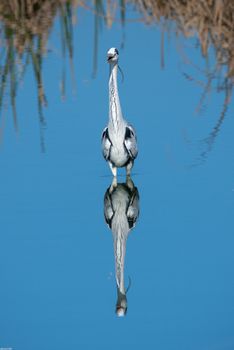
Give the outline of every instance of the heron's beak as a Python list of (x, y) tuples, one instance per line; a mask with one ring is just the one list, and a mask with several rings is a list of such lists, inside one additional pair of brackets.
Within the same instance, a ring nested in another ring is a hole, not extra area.
[(115, 55), (108, 55), (107, 58), (108, 63), (114, 56)]

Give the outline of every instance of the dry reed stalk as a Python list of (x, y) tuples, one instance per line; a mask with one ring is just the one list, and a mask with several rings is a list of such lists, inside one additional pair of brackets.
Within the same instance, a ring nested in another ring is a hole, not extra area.
[(34, 73), (36, 83), (38, 100), (39, 116), (41, 132), (41, 145), (44, 145), (43, 136), (43, 130), (45, 122), (42, 111), (42, 107), (47, 103), (43, 85), (42, 72), (43, 57), (47, 50), (46, 48), (48, 37), (57, 13), (60, 13), (61, 23), (61, 35), (63, 43), (63, 55), (64, 61), (67, 51), (72, 65), (73, 48), (72, 41), (72, 23), (74, 19), (71, 9), (75, 4), (75, 0), (2, 0), (0, 3), (0, 41), (1, 45), (0, 66), (0, 112), (3, 108), (6, 91), (8, 87), (13, 114), (15, 128), (17, 131), (16, 100), (17, 87), (28, 65), (31, 63)]
[(135, 5), (145, 18), (145, 22), (148, 23), (159, 22), (162, 18), (165, 20), (172, 21), (176, 24), (177, 30), (186, 36), (198, 36), (201, 47), (202, 54), (207, 57), (208, 53), (209, 46), (215, 47), (217, 62), (220, 66), (226, 65), (228, 69), (227, 77), (233, 79), (234, 75), (234, 1), (230, 0), (133, 0), (129, 2), (136, 4)]
[[(99, 20), (104, 21), (109, 28), (117, 18), (117, 11), (120, 15), (120, 20), (123, 26), (126, 20), (125, 14), (127, 5), (133, 6), (142, 16), (139, 20), (149, 24), (158, 23), (162, 24), (162, 34), (167, 28), (167, 23), (173, 22), (176, 33), (180, 33), (187, 37), (198, 37), (203, 56), (208, 56), (210, 46), (215, 49), (216, 57), (216, 76), (221, 70), (223, 66), (227, 67), (227, 73), (222, 82), (223, 90), (232, 89), (234, 81), (234, 0), (109, 0), (105, 1), (101, 0), (84, 1), (80, 0), (0, 0), (0, 44), (3, 52), (1, 59), (6, 61), (0, 68), (0, 110), (3, 104), (4, 92), (9, 81), (11, 101), (16, 127), (17, 125), (16, 116), (15, 99), (18, 83), (20, 79), (15, 68), (20, 60), (20, 69), (24, 72), (30, 60), (33, 66), (38, 90), (38, 100), (40, 109), (46, 102), (42, 77), (42, 68), (43, 56), (46, 51), (47, 40), (57, 13), (59, 12), (62, 19), (62, 45), (63, 59), (68, 51), (72, 69), (73, 46), (72, 29), (72, 23), (74, 19), (71, 9), (75, 7), (82, 7), (93, 11), (95, 18), (95, 56), (97, 52)], [(161, 61), (163, 66), (163, 33), (162, 36), (162, 57)], [(40, 117), (41, 122), (44, 118)], [(94, 71), (96, 66), (95, 62)]]

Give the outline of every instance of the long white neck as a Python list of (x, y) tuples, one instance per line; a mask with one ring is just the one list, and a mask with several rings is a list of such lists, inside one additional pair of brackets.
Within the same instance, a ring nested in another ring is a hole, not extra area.
[(114, 129), (118, 129), (119, 126), (123, 119), (120, 102), (118, 91), (117, 74), (118, 69), (118, 65), (119, 64), (115, 63), (110, 65), (109, 89), (109, 123), (112, 127), (113, 124)]

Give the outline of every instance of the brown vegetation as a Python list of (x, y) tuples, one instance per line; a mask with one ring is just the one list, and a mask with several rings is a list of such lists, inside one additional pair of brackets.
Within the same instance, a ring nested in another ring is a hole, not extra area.
[(201, 47), (202, 53), (205, 57), (208, 53), (208, 50), (211, 45), (214, 47), (218, 65), (226, 65), (228, 68), (228, 77), (234, 77), (234, 2), (231, 0), (136, 0), (131, 2), (133, 2), (144, 16), (147, 23), (151, 23), (154, 21), (160, 21), (162, 18), (168, 21), (175, 21), (177, 32), (183, 33), (185, 37), (198, 36)]
[[(33, 69), (37, 88), (39, 115), (41, 130), (41, 143), (43, 149), (43, 133), (42, 129), (45, 122), (42, 111), (42, 107), (47, 104), (44, 88), (42, 71), (43, 57), (47, 49), (47, 41), (56, 15), (60, 14), (61, 28), (62, 54), (64, 60), (68, 51), (71, 62), (73, 53), (72, 38), (72, 10), (74, 3), (73, 1), (57, 0), (3, 0), (0, 3), (0, 44), (1, 48), (0, 63), (0, 112), (4, 104), (4, 99), (8, 89), (14, 118), (14, 124), (17, 131), (16, 100), (17, 88), (28, 66), (31, 65)], [(66, 79), (64, 73), (62, 80)], [(64, 85), (64, 80), (61, 84)]]
[(37, 35), (41, 37), (42, 41), (42, 46), (46, 42), (49, 31), (52, 25), (55, 14), (58, 7), (59, 1), (55, 0), (49, 1), (27, 0), (23, 1), (11, 0), (3, 0), (0, 4), (0, 19), (8, 32), (14, 32), (14, 45), (17, 50), (19, 54), (22, 54), (27, 47), (29, 45), (33, 35)]
[[(43, 56), (46, 51), (47, 40), (55, 18), (59, 14), (61, 25), (61, 33), (62, 53), (64, 60), (67, 52), (72, 66), (73, 47), (72, 28), (74, 7), (80, 7), (92, 11), (95, 17), (95, 33), (94, 58), (97, 51), (97, 44), (99, 21), (104, 21), (107, 26), (111, 26), (114, 21), (119, 21), (123, 24), (128, 21), (126, 7), (133, 6), (139, 16), (133, 20), (143, 22), (147, 24), (163, 23), (163, 31), (172, 25), (173, 31), (186, 37), (197, 37), (203, 56), (208, 56), (210, 46), (215, 50), (216, 63), (215, 68), (207, 78), (208, 83), (204, 90), (203, 99), (210, 86), (211, 82), (219, 76), (219, 84), (218, 89), (226, 92), (225, 105), (229, 101), (234, 81), (234, 0), (109, 0), (105, 1), (101, 0), (86, 1), (78, 0), (0, 0), (0, 44), (1, 48), (0, 63), (0, 111), (3, 105), (3, 100), (7, 86), (10, 90), (10, 96), (16, 129), (17, 125), (15, 100), (18, 84), (29, 63), (33, 66), (38, 93), (38, 100), (40, 120), (43, 125), (42, 106), (46, 104), (46, 99), (43, 86), (42, 73)], [(63, 73), (62, 86), (64, 82), (64, 75)]]

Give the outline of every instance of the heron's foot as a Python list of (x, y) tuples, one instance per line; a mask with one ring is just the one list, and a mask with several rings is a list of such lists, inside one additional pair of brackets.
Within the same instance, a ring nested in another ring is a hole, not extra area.
[(113, 175), (115, 178), (117, 175), (117, 167), (113, 166), (114, 165), (110, 162), (109, 161), (109, 165)]

